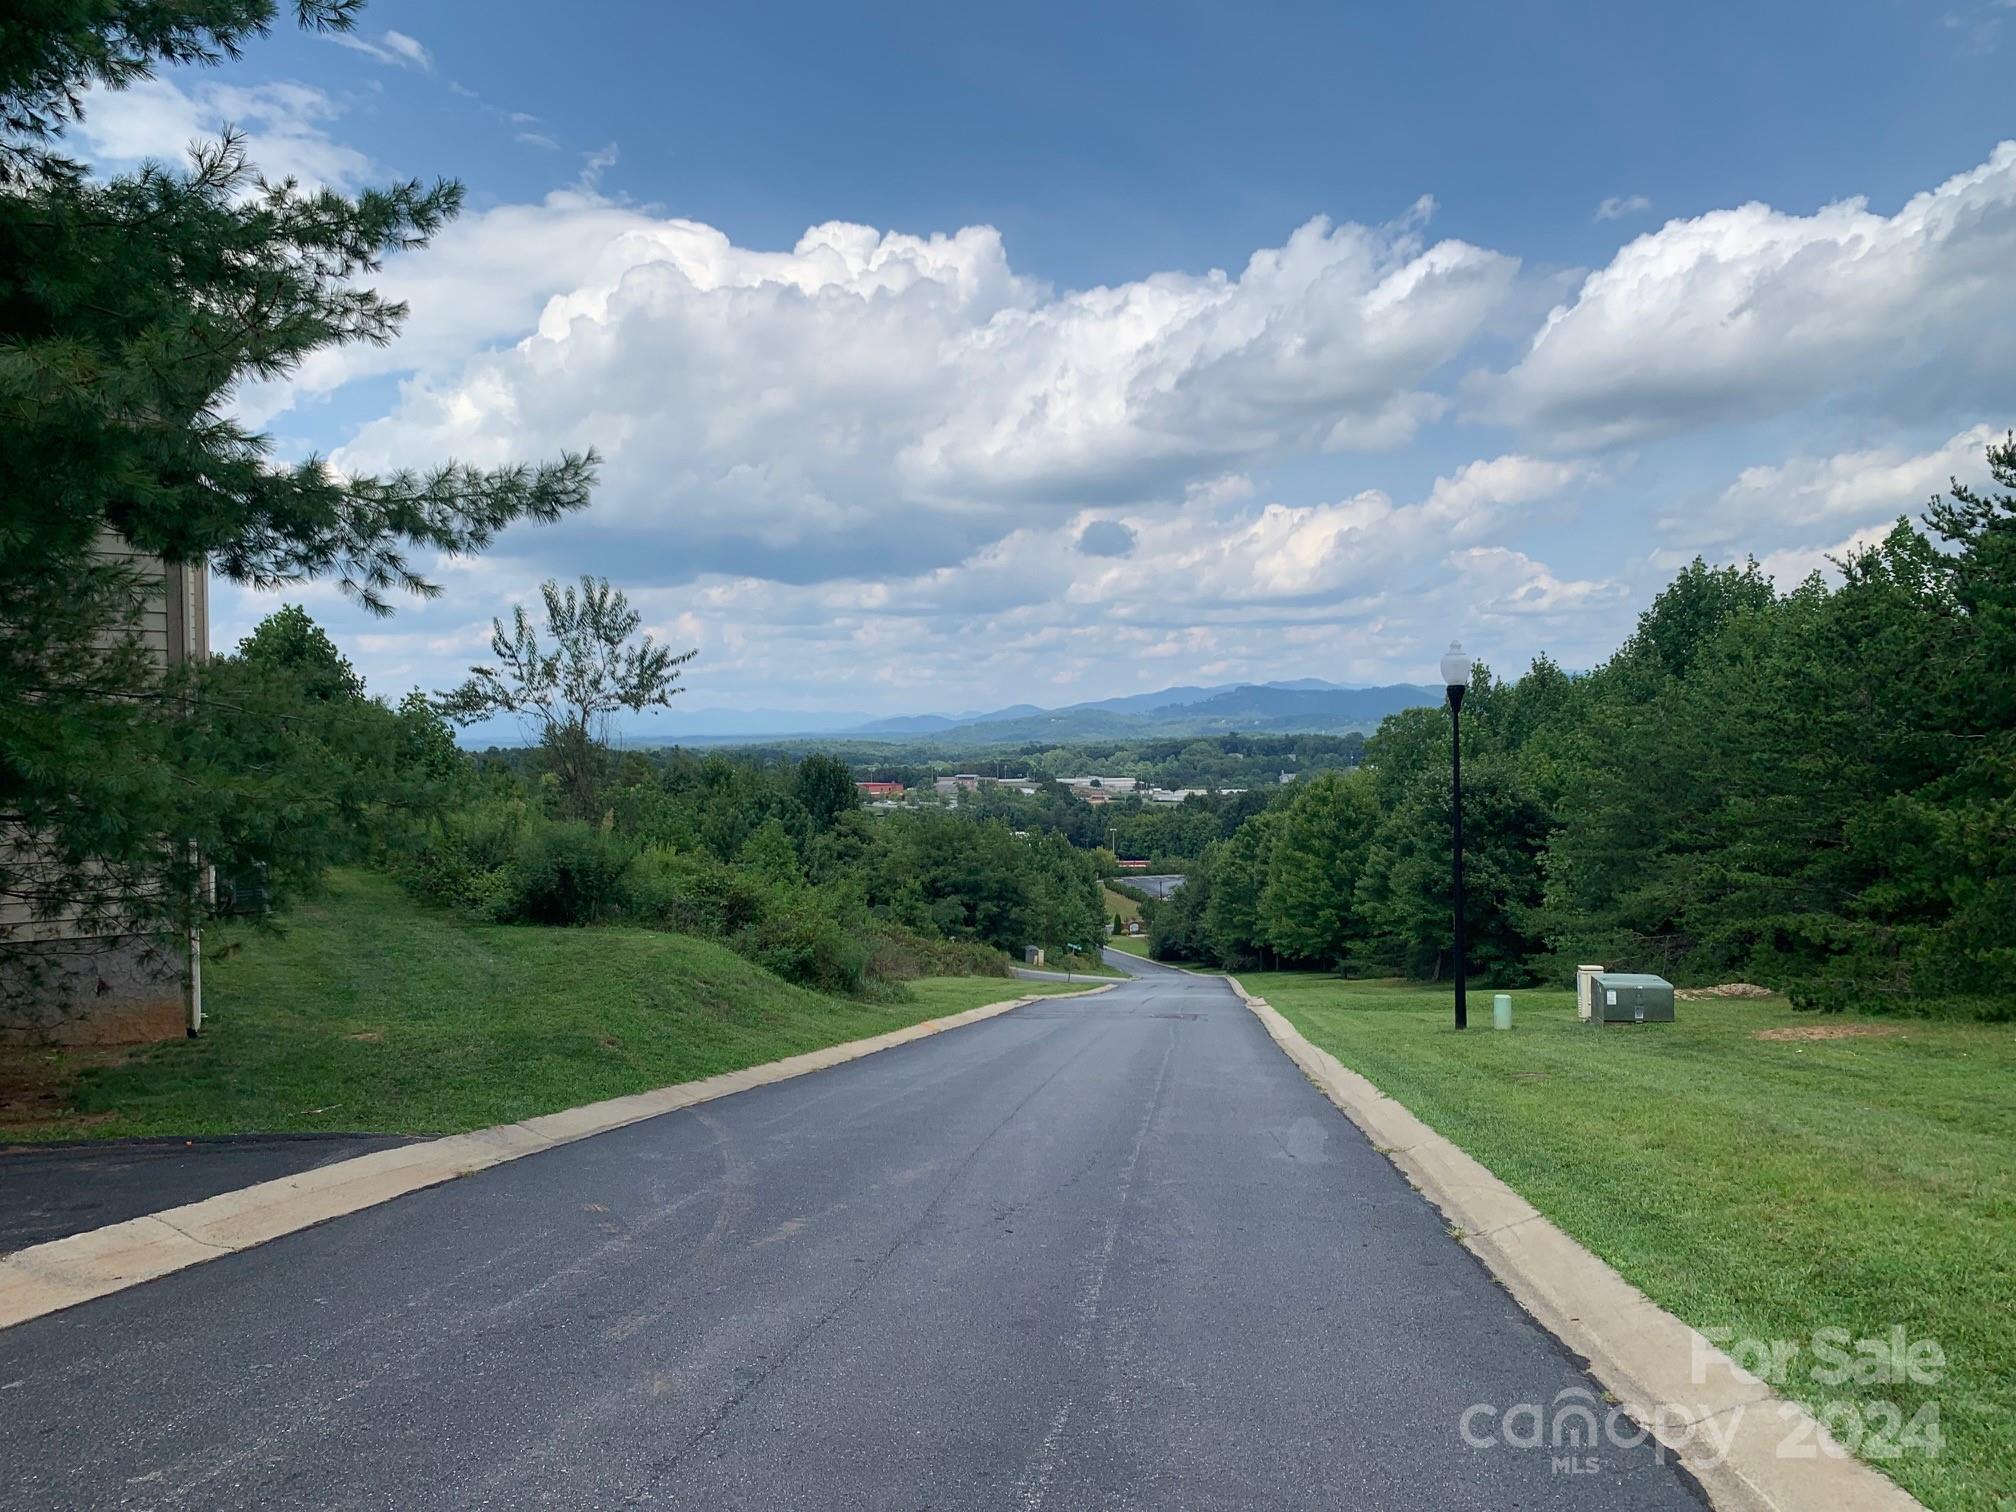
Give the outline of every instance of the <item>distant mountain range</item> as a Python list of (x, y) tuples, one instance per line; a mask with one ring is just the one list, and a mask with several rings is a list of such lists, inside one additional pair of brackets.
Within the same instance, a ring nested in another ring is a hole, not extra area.
[(858, 715), (712, 710), (674, 719), (679, 728), (629, 736), (630, 744), (729, 743), (828, 736), (846, 741), (975, 745), (1219, 735), (1233, 733), (1336, 733), (1373, 729), (1387, 715), (1406, 708), (1436, 704), (1442, 697), (1441, 689), (1412, 685), (1353, 687), (1309, 678), (1288, 681), (1175, 687), (1052, 708), (1026, 704), (958, 714), (927, 714), (869, 719)]

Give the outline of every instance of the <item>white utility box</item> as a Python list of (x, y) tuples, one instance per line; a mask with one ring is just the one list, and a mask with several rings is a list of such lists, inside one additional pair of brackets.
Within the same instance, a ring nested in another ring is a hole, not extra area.
[(1578, 1020), (1588, 1023), (1595, 1015), (1596, 978), (1608, 969), (1602, 965), (1578, 965), (1576, 972), (1576, 999)]

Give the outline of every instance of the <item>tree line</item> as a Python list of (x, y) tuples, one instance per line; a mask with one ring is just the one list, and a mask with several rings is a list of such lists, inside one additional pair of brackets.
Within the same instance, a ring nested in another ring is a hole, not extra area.
[(824, 990), (858, 995), (925, 974), (1005, 974), (1007, 955), (1033, 943), (1053, 953), (1094, 951), (1105, 930), (1103, 902), (1093, 858), (1054, 834), (1025, 832), (953, 810), (870, 816), (861, 809), (850, 770), (827, 756), (769, 765), (716, 753), (682, 757), (647, 769), (619, 764), (597, 820), (566, 817), (551, 770), (536, 762), (529, 780), (493, 762), (394, 868), (418, 897), (493, 921), (548, 925), (627, 922), (717, 938), (781, 977)]
[[(784, 978), (825, 991), (872, 996), (920, 974), (1005, 974), (1008, 954), (1033, 943), (1053, 952), (1093, 954), (1105, 927), (1096, 859), (1051, 831), (1017, 831), (979, 812), (932, 810), (872, 817), (862, 809), (851, 769), (827, 755), (779, 761), (671, 750), (646, 762), (612, 752), (600, 715), (670, 701), (684, 660), (636, 636), (637, 619), (620, 590), (590, 579), (576, 589), (547, 584), (542, 625), (521, 611), (497, 627), (492, 664), (477, 668), (467, 684), (433, 700), (411, 694), (396, 710), (373, 698), (332, 641), (298, 606), (270, 615), (226, 662), (291, 693), (297, 708), (321, 710), (318, 727), (374, 732), (378, 745), (337, 752), (320, 742), (296, 758), (321, 761), (338, 792), (371, 783), (379, 804), (344, 826), (321, 824), (317, 863), (357, 862), (389, 869), (418, 899), (487, 921), (551, 927), (621, 923), (714, 937)], [(511, 757), (473, 757), (457, 748), (449, 721), (480, 721), (499, 712), (525, 714), (535, 723), (536, 743)], [(356, 749), (377, 750), (367, 766), (349, 764)]]
[[(1501, 983), (1567, 979), (1581, 961), (1659, 973), (1683, 983), (1744, 979), (1784, 989), (1809, 1006), (2016, 1017), (2016, 650), (2016, 437), (1988, 449), (1991, 488), (1954, 487), (1929, 505), (1921, 528), (1901, 519), (1882, 541), (1781, 594), (1760, 568), (1690, 565), (1641, 614), (1634, 634), (1601, 667), (1574, 677), (1543, 657), (1510, 683), (1479, 668), (1462, 717), (1469, 960), (1471, 972)], [(1240, 966), (1279, 964), (1436, 979), (1448, 974), (1452, 913), (1449, 712), (1420, 708), (1389, 717), (1367, 744), (1363, 768), (1302, 782), (1206, 851), (1182, 893), (1153, 912), (1150, 949), (1159, 957)]]
[[(1261, 788), (1276, 785), (1282, 774), (1300, 775), (1352, 766), (1360, 759), (1366, 736), (1353, 730), (1339, 735), (1234, 733), (1210, 736), (1122, 741), (1113, 739), (962, 747), (925, 739), (898, 745), (838, 737), (816, 741), (818, 748), (849, 761), (863, 779), (927, 785), (936, 777), (962, 773), (1041, 780), (1094, 774), (1135, 778), (1144, 785), (1171, 788)], [(805, 742), (793, 742), (779, 750), (803, 749)]]

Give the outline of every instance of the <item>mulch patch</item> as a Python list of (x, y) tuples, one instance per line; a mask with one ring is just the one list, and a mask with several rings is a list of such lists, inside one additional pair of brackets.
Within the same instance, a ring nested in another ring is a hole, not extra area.
[(1899, 1035), (1904, 1031), (1898, 1026), (1870, 1024), (1817, 1024), (1792, 1026), (1756, 1031), (1752, 1037), (1762, 1040), (1775, 1041), (1817, 1041), (1859, 1038), (1879, 1038)]

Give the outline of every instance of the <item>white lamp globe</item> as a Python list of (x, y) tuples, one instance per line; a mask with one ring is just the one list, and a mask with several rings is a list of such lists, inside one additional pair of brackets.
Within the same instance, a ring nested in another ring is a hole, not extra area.
[(1464, 652), (1458, 642), (1452, 641), (1449, 650), (1440, 659), (1440, 668), (1445, 686), (1450, 688), (1467, 687), (1470, 681), (1473, 665), (1473, 659)]

